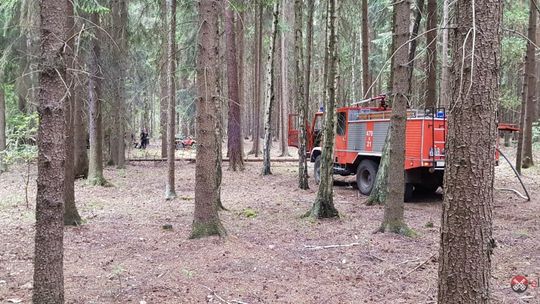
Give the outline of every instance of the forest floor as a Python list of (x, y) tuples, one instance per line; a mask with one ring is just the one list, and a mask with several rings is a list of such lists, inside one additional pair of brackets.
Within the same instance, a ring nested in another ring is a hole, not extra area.
[[(442, 195), (421, 196), (405, 206), (406, 223), (418, 233), (413, 238), (392, 234), (374, 234), (383, 217), (383, 206), (364, 206), (365, 197), (343, 180), (336, 182), (335, 203), (342, 216), (338, 219), (316, 221), (300, 218), (310, 207), (316, 195), (317, 186), (311, 183), (308, 191), (297, 190), (297, 172), (295, 163), (274, 163), (271, 176), (260, 176), (261, 163), (247, 163), (244, 172), (229, 172), (225, 162), (222, 192), (223, 204), (230, 210), (219, 213), (229, 237), (189, 240), (194, 204), (195, 163), (177, 162), (177, 200), (164, 201), (164, 192), (167, 168), (165, 162), (133, 162), (124, 170), (106, 168), (105, 175), (113, 187), (89, 187), (83, 179), (76, 182), (77, 205), (85, 221), (84, 225), (65, 229), (65, 281), (66, 303), (389, 303), (436, 303), (439, 236)], [(514, 293), (510, 287), (511, 277), (520, 274), (536, 279), (540, 276), (540, 167), (524, 170), (524, 180), (534, 200), (527, 202), (511, 192), (496, 190), (493, 211), (493, 231), (497, 244), (492, 261), (492, 279), (493, 303), (540, 303), (539, 288), (531, 288), (523, 294)], [(23, 174), (25, 167), (20, 166), (0, 177), (0, 303), (31, 303), (36, 167), (30, 167), (29, 208), (25, 202)], [(521, 189), (509, 166), (502, 162), (496, 169), (496, 187)], [(164, 224), (172, 224), (173, 230), (161, 229)], [(321, 247), (330, 245), (348, 245), (339, 247)]]

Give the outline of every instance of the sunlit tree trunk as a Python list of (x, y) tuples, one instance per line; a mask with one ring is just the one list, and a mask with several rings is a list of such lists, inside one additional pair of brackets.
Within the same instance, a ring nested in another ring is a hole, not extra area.
[(334, 161), (333, 154), (335, 131), (335, 116), (337, 65), (338, 61), (337, 46), (337, 32), (338, 24), (337, 20), (338, 12), (338, 0), (329, 0), (327, 28), (328, 36), (327, 56), (328, 58), (328, 82), (326, 91), (325, 108), (324, 132), (321, 159), (321, 179), (315, 201), (311, 209), (306, 215), (313, 218), (330, 218), (339, 216), (338, 210), (334, 207), (333, 196), (333, 173)]
[(218, 32), (218, 13), (221, 8), (220, 2), (213, 0), (200, 0), (198, 6), (199, 10), (197, 68), (197, 113), (196, 117), (198, 142), (196, 159), (195, 190), (195, 203), (194, 218), (192, 226), (191, 238), (199, 238), (214, 235), (222, 236), (226, 234), (219, 218), (217, 204), (219, 187), (216, 177), (217, 171), (216, 160), (219, 149), (217, 145), (221, 144), (217, 136), (216, 128), (220, 113), (217, 113), (217, 105), (219, 101), (217, 72), (215, 68), (218, 63), (218, 47), (219, 43)]
[[(438, 304), (472, 304), (491, 303), (492, 299), (490, 290), (491, 270), (491, 259), (495, 243), (492, 234), (492, 217), (494, 173), (497, 133), (497, 111), (499, 99), (499, 89), (501, 54), (501, 41), (502, 1), (476, 1), (476, 7), (471, 6), (470, 0), (459, 0), (455, 3), (457, 27), (452, 31), (453, 70), (463, 72), (452, 74), (452, 103), (448, 117), (448, 129), (446, 163), (444, 181), (444, 196), (439, 257)], [(474, 29), (478, 33), (474, 40), (466, 36)]]
[(176, 198), (175, 185), (175, 124), (176, 117), (175, 113), (176, 101), (176, 88), (175, 83), (176, 79), (175, 75), (176, 71), (176, 0), (168, 0), (168, 15), (169, 31), (168, 35), (167, 70), (168, 106), (167, 137), (168, 135), (167, 150), (167, 154), (168, 176), (165, 194), (165, 199), (170, 200)]
[(271, 167), (270, 158), (272, 135), (272, 112), (274, 107), (275, 99), (274, 69), (276, 44), (279, 18), (279, 1), (274, 4), (273, 14), (272, 33), (266, 68), (266, 93), (265, 104), (264, 125), (265, 135), (264, 133), (263, 154), (263, 165), (262, 174), (267, 175), (271, 174)]
[(404, 175), (405, 151), (405, 131), (406, 123), (407, 95), (409, 83), (407, 79), (408, 71), (407, 65), (408, 55), (408, 50), (410, 10), (410, 0), (405, 0), (394, 4), (395, 21), (394, 30), (395, 45), (396, 49), (392, 68), (393, 72), (392, 111), (390, 122), (389, 152), (387, 186), (388, 184), (388, 193), (384, 211), (384, 216), (383, 221), (379, 230), (404, 234), (408, 234), (408, 229), (404, 222), (404, 188), (405, 184)]
[(100, 46), (101, 30), (99, 29), (100, 23), (100, 17), (97, 13), (93, 13), (90, 18), (92, 23), (95, 24), (94, 37), (91, 41), (91, 48), (88, 61), (89, 76), (88, 83), (88, 91), (89, 135), (90, 148), (89, 159), (88, 183), (92, 185), (105, 185), (106, 181), (103, 175), (103, 162), (102, 141), (103, 143), (101, 100), (102, 97), (101, 88), (102, 75), (100, 67), (101, 51)]
[(65, 84), (66, 72), (64, 53), (67, 35), (68, 9), (66, 0), (44, 0), (40, 2), (41, 22), (41, 53), (39, 65), (39, 102), (38, 111), (40, 119), (38, 131), (38, 168), (36, 202), (35, 240), (33, 286), (32, 303), (64, 304), (63, 246), (65, 172), (66, 150), (65, 131), (66, 126), (65, 122), (66, 114), (64, 109), (65, 105), (66, 88)]

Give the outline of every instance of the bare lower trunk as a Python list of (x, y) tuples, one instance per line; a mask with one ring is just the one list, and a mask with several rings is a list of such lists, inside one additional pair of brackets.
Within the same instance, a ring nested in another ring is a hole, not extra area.
[[(228, 142), (227, 146), (228, 150), (228, 155), (230, 159), (229, 168), (233, 171), (244, 169), (242, 145), (241, 118), (241, 107), (239, 95), (240, 94), (238, 76), (237, 48), (234, 12), (229, 5), (226, 10), (225, 17), (226, 52), (227, 72), (228, 98), (228, 130), (227, 134)], [(237, 21), (238, 25), (242, 21)]]
[(274, 106), (275, 97), (274, 90), (274, 70), (275, 54), (279, 17), (279, 2), (274, 3), (271, 43), (266, 66), (266, 94), (265, 103), (264, 126), (265, 133), (263, 147), (263, 165), (262, 174), (267, 175), (271, 174), (271, 167), (270, 158), (272, 135), (272, 113)]
[(404, 196), (404, 186), (405, 184), (403, 167), (405, 162), (405, 129), (406, 125), (407, 93), (409, 91), (407, 78), (408, 72), (406, 63), (408, 59), (408, 50), (407, 45), (409, 38), (410, 0), (406, 0), (394, 4), (395, 24), (394, 29), (395, 45), (396, 49), (392, 67), (394, 80), (393, 79), (392, 113), (390, 124), (390, 130), (388, 176), (387, 182), (388, 188), (388, 194), (384, 212), (384, 218), (380, 228), (382, 232), (388, 231), (403, 234), (408, 234), (408, 229), (404, 222), (404, 208), (403, 204)]
[(168, 111), (167, 134), (168, 138), (167, 149), (167, 154), (168, 176), (165, 194), (165, 199), (170, 200), (176, 198), (175, 185), (175, 121), (176, 117), (175, 112), (176, 101), (175, 97), (176, 93), (175, 87), (176, 55), (176, 0), (170, 0), (168, 3), (168, 23), (170, 27), (168, 37), (167, 68), (168, 104)]
[(426, 36), (427, 40), (426, 66), (427, 72), (426, 71), (427, 81), (426, 90), (427, 94), (425, 99), (426, 103), (426, 108), (435, 107), (437, 104), (436, 94), (437, 82), (437, 29), (437, 0), (428, 0), (427, 10), (428, 14), (427, 19), (427, 32)]
[(36, 202), (35, 244), (34, 259), (33, 290), (32, 303), (41, 303), (60, 304), (64, 303), (63, 244), (63, 226), (65, 177), (66, 143), (64, 137), (65, 131), (65, 103), (66, 89), (65, 85), (66, 69), (64, 55), (66, 37), (67, 13), (67, 0), (40, 1), (41, 15), (41, 47), (39, 87), (39, 103), (38, 110), (40, 118), (38, 133), (38, 168)]
[[(159, 69), (160, 95), (160, 126), (161, 148), (161, 154), (162, 158), (167, 158), (167, 105), (168, 101), (167, 96), (167, 74), (166, 70), (167, 64), (167, 37), (168, 26), (166, 18), (162, 18), (161, 26), (163, 34), (161, 36), (162, 42), (161, 53), (161, 57), (159, 63)], [(165, 16), (167, 11), (166, 6), (166, 0), (160, 0), (160, 10), (162, 15)]]
[[(74, 134), (73, 129), (74, 123), (73, 106), (74, 98), (73, 100), (74, 76), (73, 72), (66, 72), (66, 82), (69, 88), (69, 93), (65, 99), (64, 103), (65, 117), (65, 142), (66, 154), (64, 170), (65, 177), (64, 206), (64, 224), (77, 226), (77, 225), (81, 224), (81, 218), (78, 212), (75, 202), (74, 179), (74, 153), (73, 149), (74, 145)], [(72, 0), (65, 0), (67, 3), (68, 24), (67, 22), (68, 37), (73, 37), (76, 31), (75, 32), (74, 12)], [(67, 44), (65, 55), (70, 68), (75, 69), (75, 56), (74, 51), (75, 41), (74, 39), (70, 39)]]
[[(299, 160), (298, 172), (299, 176), (299, 188), (304, 190), (309, 189), (307, 166), (307, 124), (306, 126), (307, 119), (308, 105), (307, 101), (309, 97), (310, 76), (311, 52), (313, 29), (313, 20), (314, 0), (309, 0), (308, 5), (308, 14), (306, 64), (304, 68), (303, 53), (303, 39), (302, 35), (303, 21), (303, 4), (301, 0), (295, 0), (294, 6), (295, 16), (295, 22), (294, 26), (295, 36), (294, 49), (295, 71), (295, 99), (297, 103), (299, 126), (300, 129), (298, 150)], [(302, 74), (305, 68), (305, 79)]]
[(258, 8), (257, 36), (256, 49), (256, 55), (255, 82), (254, 103), (253, 138), (253, 145), (250, 154), (254, 154), (257, 158), (260, 151), (260, 112), (262, 89), (262, 69), (263, 53), (262, 49), (263, 31), (262, 29), (263, 25), (263, 5), (261, 4)]
[[(89, 160), (88, 183), (92, 185), (105, 185), (106, 181), (103, 175), (103, 154), (102, 149), (103, 135), (102, 131), (101, 90), (101, 84), (102, 74), (99, 66), (101, 53), (99, 40), (101, 35), (100, 30), (96, 28), (94, 31), (95, 38), (91, 40), (92, 46), (90, 52), (88, 66), (90, 75), (88, 80), (89, 128), (89, 137), (90, 147)], [(91, 14), (91, 21), (99, 28), (100, 20), (100, 16), (96, 13)]]
[[(281, 82), (280, 89), (281, 110), (280, 117), (280, 128), (281, 134), (280, 138), (281, 148), (281, 157), (289, 156), (288, 147), (288, 130), (287, 125), (288, 109), (289, 97), (288, 74), (288, 70), (287, 41), (287, 36), (285, 31), (281, 30), (280, 33), (280, 40), (281, 44), (280, 51), (280, 66), (281, 70), (280, 77)], [(281, 0), (282, 12), (282, 16), (285, 16), (285, 10), (287, 6), (286, 0)]]
[(449, 7), (449, 0), (444, 0), (443, 7), (443, 14), (442, 31), (441, 66), (441, 73), (439, 98), (439, 106), (443, 107), (447, 107), (449, 104), (449, 77), (448, 54), (448, 41)]
[(325, 105), (326, 113), (325, 111), (324, 133), (321, 160), (321, 179), (315, 201), (311, 209), (306, 215), (313, 218), (330, 218), (339, 216), (338, 210), (334, 207), (333, 196), (333, 173), (334, 161), (333, 154), (335, 130), (335, 118), (336, 86), (338, 56), (337, 51), (337, 27), (338, 5), (337, 0), (330, 0), (328, 8), (328, 20), (327, 24), (328, 38), (327, 56), (328, 58), (328, 82), (326, 92)]
[(362, 44), (362, 82), (363, 94), (364, 98), (370, 97), (370, 93), (369, 64), (369, 34), (368, 11), (368, 0), (362, 0), (362, 30), (361, 34)]
[[(497, 128), (496, 115), (499, 98), (499, 86), (502, 1), (477, 1), (474, 8), (469, 0), (457, 0), (456, 5), (456, 27), (453, 31), (453, 71), (463, 71), (452, 75), (452, 106), (449, 114), (446, 162), (444, 181), (444, 196), (439, 259), (438, 304), (467, 303), (476, 304), (491, 303), (490, 283), (491, 277), (491, 257), (495, 244), (492, 234), (492, 215), (495, 155), (495, 142), (497, 138)], [(467, 35), (473, 27), (480, 34), (474, 39), (467, 39)], [(476, 60), (467, 60), (474, 56)]]
[(219, 101), (218, 92), (218, 81), (215, 68), (218, 63), (218, 47), (219, 43), (218, 32), (218, 11), (222, 5), (215, 0), (199, 0), (199, 30), (197, 64), (197, 82), (198, 88), (197, 107), (197, 137), (198, 141), (196, 162), (195, 203), (194, 218), (192, 226), (191, 238), (198, 238), (213, 235), (224, 236), (226, 232), (220, 221), (218, 211), (219, 187), (216, 176), (219, 172), (217, 170), (216, 162), (218, 158), (219, 146), (216, 129), (218, 116), (217, 105)]
[(4, 172), (8, 168), (3, 160), (3, 157), (1, 153), (6, 150), (6, 116), (5, 97), (3, 87), (0, 86), (0, 173)]
[(527, 99), (527, 83), (528, 81), (527, 76), (525, 71), (523, 77), (523, 81), (521, 95), (520, 119), (519, 122), (520, 130), (518, 134), (518, 139), (516, 153), (516, 164), (515, 162), (516, 171), (521, 175), (522, 162), (523, 150), (523, 146), (524, 132), (523, 134), (526, 111)]
[(532, 147), (532, 126), (535, 114), (536, 94), (536, 62), (535, 53), (536, 35), (537, 5), (535, 1), (531, 0), (530, 3), (530, 10), (528, 36), (527, 51), (525, 62), (525, 66), (527, 81), (527, 103), (525, 109), (525, 114), (524, 127), (522, 128), (523, 132), (522, 168), (528, 168), (534, 166)]
[(376, 177), (373, 188), (366, 202), (367, 205), (385, 204), (388, 194), (388, 177), (389, 155), (389, 146), (391, 135), (389, 131), (386, 137), (384, 146), (382, 152), (382, 154), (378, 168)]

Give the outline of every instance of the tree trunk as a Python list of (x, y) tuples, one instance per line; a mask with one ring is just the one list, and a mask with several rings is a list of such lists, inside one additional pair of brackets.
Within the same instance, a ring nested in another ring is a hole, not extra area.
[(124, 168), (125, 164), (125, 118), (124, 116), (126, 104), (126, 87), (125, 83), (127, 74), (127, 63), (125, 59), (128, 57), (128, 44), (127, 29), (128, 23), (127, 0), (114, 0), (111, 12), (112, 18), (113, 38), (115, 42), (115, 46), (113, 46), (113, 55), (114, 69), (113, 74), (116, 78), (112, 81), (115, 85), (113, 89), (113, 100), (114, 108), (118, 111), (114, 116), (113, 136), (112, 137), (114, 149), (110, 149), (112, 153), (111, 158), (114, 162), (117, 168)]
[(265, 133), (263, 147), (263, 164), (262, 175), (271, 175), (271, 168), (270, 158), (272, 135), (272, 113), (274, 106), (275, 98), (274, 89), (275, 91), (274, 74), (275, 53), (279, 18), (279, 1), (274, 4), (273, 14), (272, 33), (269, 51), (267, 59), (266, 69), (266, 94), (265, 103), (264, 126)]
[(196, 163), (195, 201), (194, 220), (192, 226), (191, 238), (199, 238), (214, 235), (224, 236), (226, 232), (219, 218), (217, 206), (217, 200), (219, 196), (219, 186), (216, 179), (217, 171), (216, 161), (218, 158), (217, 154), (219, 150), (218, 146), (221, 142), (217, 136), (216, 127), (218, 123), (217, 103), (219, 102), (217, 77), (215, 68), (218, 63), (218, 47), (219, 43), (218, 30), (218, 10), (222, 7), (217, 0), (199, 0), (199, 30), (197, 64), (197, 81), (198, 85), (197, 112), (196, 116), (198, 145), (197, 150)]
[(88, 134), (85, 121), (85, 116), (83, 112), (84, 102), (83, 98), (81, 98), (82, 88), (78, 82), (75, 82), (72, 94), (73, 113), (74, 127), (73, 125), (74, 147), (73, 146), (74, 154), (74, 174), (75, 178), (87, 178), (88, 176), (89, 164), (87, 142)]
[(443, 107), (447, 107), (449, 104), (449, 79), (448, 40), (449, 13), (449, 0), (444, 0), (443, 7), (442, 47), (441, 51), (442, 55), (441, 62), (441, 69), (440, 90), (439, 95), (440, 99), (439, 102), (439, 106)]
[[(307, 101), (309, 97), (311, 55), (313, 31), (313, 22), (314, 0), (308, 0), (308, 14), (307, 35), (306, 66), (303, 65), (303, 39), (302, 35), (303, 21), (303, 4), (302, 0), (295, 0), (294, 4), (295, 20), (294, 28), (295, 34), (294, 49), (295, 71), (295, 98), (299, 115), (298, 120), (299, 129), (300, 129), (298, 146), (299, 164), (298, 169), (299, 179), (298, 188), (305, 190), (309, 189), (307, 166), (307, 127), (306, 123), (307, 121), (308, 105)], [(303, 72), (305, 72), (305, 79), (304, 77)]]
[(368, 98), (371, 94), (370, 93), (369, 60), (369, 34), (368, 11), (368, 0), (362, 0), (362, 30), (361, 34), (362, 44), (362, 82), (363, 94), (364, 98)]
[(380, 161), (378, 168), (376, 177), (373, 188), (370, 195), (366, 201), (366, 205), (371, 206), (371, 205), (382, 204), (386, 202), (388, 194), (388, 177), (389, 155), (389, 145), (391, 138), (391, 134), (392, 133), (388, 132), (384, 144)]
[[(418, 42), (417, 38), (420, 25), (423, 13), (424, 4), (424, 0), (417, 0), (416, 5), (417, 9), (415, 13), (415, 18), (411, 35), (411, 39), (408, 58), (408, 87), (409, 87), (408, 91), (408, 95), (411, 96), (412, 90), (412, 84), (414, 69), (414, 65), (416, 54), (417, 42)], [(420, 99), (423, 99), (423, 94), (421, 94)]]
[(409, 84), (407, 80), (408, 71), (407, 66), (408, 54), (408, 50), (410, 10), (410, 0), (406, 0), (394, 4), (395, 22), (394, 28), (395, 46), (393, 71), (392, 112), (390, 123), (390, 131), (388, 170), (388, 177), (387, 181), (388, 189), (388, 194), (384, 212), (384, 218), (381, 226), (379, 230), (382, 232), (388, 231), (408, 235), (409, 231), (404, 222), (404, 208), (403, 204), (404, 196), (404, 191), (405, 135), (407, 102), (408, 98), (406, 94), (409, 90)]
[(250, 154), (254, 154), (257, 158), (260, 151), (260, 112), (262, 89), (262, 72), (263, 40), (263, 5), (259, 3), (258, 8), (258, 16), (256, 39), (256, 53), (255, 82), (254, 102), (255, 102), (254, 108), (253, 131), (253, 145)]
[(175, 76), (176, 70), (176, 4), (177, 0), (168, 0), (168, 18), (169, 27), (168, 38), (167, 69), (168, 105), (167, 137), (168, 135), (167, 151), (168, 177), (165, 195), (166, 200), (171, 200), (176, 198), (175, 185), (175, 152), (176, 148), (175, 141), (175, 122), (176, 116), (175, 112), (176, 102), (176, 89), (175, 84), (176, 78)]
[(94, 12), (91, 16), (91, 22), (95, 25), (94, 34), (94, 38), (91, 42), (91, 48), (88, 61), (88, 67), (90, 75), (88, 80), (89, 128), (90, 153), (89, 158), (88, 183), (91, 185), (105, 185), (106, 181), (103, 175), (103, 154), (102, 150), (103, 136), (102, 130), (101, 89), (102, 75), (100, 65), (101, 53), (100, 44), (101, 30), (99, 29), (100, 23), (100, 15)]
[(3, 160), (3, 156), (1, 154), (5, 149), (6, 151), (6, 112), (5, 99), (4, 90), (2, 86), (0, 84), (0, 173), (1, 173), (7, 170), (7, 167)]
[(437, 19), (437, 0), (428, 0), (427, 9), (427, 31), (426, 35), (427, 41), (426, 66), (427, 72), (426, 70), (427, 80), (425, 106), (427, 108), (434, 108), (437, 104), (436, 87), (437, 89), (437, 72), (436, 68), (437, 62), (437, 26), (438, 28)]
[(64, 303), (63, 248), (63, 221), (64, 205), (66, 142), (64, 138), (66, 113), (64, 113), (66, 89), (65, 85), (66, 69), (64, 57), (64, 41), (67, 41), (67, 0), (45, 0), (40, 2), (41, 22), (41, 53), (39, 67), (39, 102), (38, 111), (40, 119), (38, 134), (38, 167), (36, 205), (35, 246), (34, 256), (33, 293), (32, 299), (33, 303), (43, 303), (60, 304)]
[[(228, 4), (225, 13), (226, 56), (227, 68), (228, 102), (228, 129), (227, 133), (228, 141), (227, 147), (228, 151), (227, 153), (230, 159), (229, 168), (233, 171), (242, 170), (244, 169), (242, 141), (241, 118), (241, 107), (239, 95), (239, 90), (237, 52), (235, 21), (233, 8)], [(241, 20), (236, 22), (239, 24), (244, 21)]]
[(330, 0), (328, 7), (328, 20), (327, 24), (328, 38), (327, 54), (328, 60), (328, 82), (326, 91), (327, 98), (325, 98), (325, 115), (323, 144), (321, 158), (321, 172), (320, 170), (321, 179), (315, 201), (311, 209), (306, 215), (313, 218), (330, 218), (340, 216), (334, 205), (333, 200), (333, 175), (334, 159), (333, 154), (335, 130), (335, 113), (337, 66), (338, 62), (337, 43), (337, 32), (338, 24), (336, 16), (339, 16), (338, 10), (338, 0)]
[[(72, 71), (66, 72), (66, 82), (69, 88), (69, 93), (64, 100), (65, 122), (65, 144), (66, 154), (64, 170), (65, 170), (64, 213), (64, 225), (71, 225), (76, 226), (81, 224), (81, 218), (78, 212), (75, 202), (74, 179), (75, 179), (74, 172), (74, 134), (73, 129), (74, 123), (73, 108), (74, 96), (73, 92), (75, 79)], [(76, 33), (74, 18), (74, 10), (72, 0), (63, 0), (67, 2), (67, 37), (74, 37)], [(70, 69), (76, 69), (76, 64), (74, 51), (75, 47), (75, 39), (73, 38), (68, 40), (65, 52), (65, 56)]]
[(536, 60), (535, 55), (536, 33), (536, 25), (537, 15), (536, 0), (530, 0), (530, 7), (527, 50), (525, 62), (526, 62), (525, 67), (527, 78), (527, 102), (525, 110), (525, 122), (522, 128), (523, 132), (523, 143), (522, 168), (528, 168), (534, 166), (532, 147), (532, 126), (535, 114), (536, 96)]
[[(280, 89), (281, 110), (280, 121), (280, 128), (281, 134), (280, 138), (281, 142), (281, 156), (284, 157), (289, 156), (288, 147), (288, 128), (287, 124), (288, 118), (289, 91), (288, 68), (289, 64), (287, 52), (288, 48), (286, 32), (284, 30), (280, 30), (280, 40), (281, 44), (280, 51), (280, 61), (281, 73), (280, 78), (281, 82)], [(283, 21), (287, 24), (285, 20), (285, 14), (287, 6), (287, 0), (281, 0), (282, 11)]]
[[(449, 114), (446, 161), (444, 180), (444, 194), (439, 261), (438, 303), (443, 304), (466, 303), (490, 303), (491, 257), (495, 243), (492, 237), (492, 214), (495, 155), (497, 132), (496, 112), (499, 99), (499, 86), (502, 8), (502, 1), (477, 1), (474, 8), (469, 0), (457, 0), (456, 5), (456, 17), (457, 25), (452, 34), (453, 64), (452, 83), (453, 90), (451, 99), (453, 103)], [(473, 27), (478, 33), (474, 40), (467, 36)], [(476, 60), (470, 60), (473, 56)]]
[[(167, 59), (167, 39), (168, 26), (166, 18), (161, 18), (161, 25), (162, 31), (161, 40), (162, 38), (161, 57), (159, 62), (160, 96), (160, 125), (161, 147), (161, 155), (163, 159), (167, 157), (167, 107), (168, 98), (167, 100), (167, 73), (166, 68), (168, 60)], [(160, 9), (162, 16), (166, 16), (167, 12), (167, 0), (160, 0)]]
[(522, 85), (521, 97), (520, 118), (519, 124), (520, 130), (518, 133), (518, 139), (516, 153), (516, 162), (515, 166), (517, 172), (521, 175), (522, 162), (523, 150), (524, 128), (526, 111), (527, 101), (527, 91), (528, 81), (525, 66), (524, 64), (523, 82)]

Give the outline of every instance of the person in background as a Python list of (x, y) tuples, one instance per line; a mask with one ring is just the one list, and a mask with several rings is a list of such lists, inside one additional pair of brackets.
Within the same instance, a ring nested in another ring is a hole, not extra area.
[(140, 148), (145, 150), (148, 144), (149, 139), (148, 138), (148, 133), (146, 128), (143, 128), (140, 135)]

